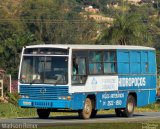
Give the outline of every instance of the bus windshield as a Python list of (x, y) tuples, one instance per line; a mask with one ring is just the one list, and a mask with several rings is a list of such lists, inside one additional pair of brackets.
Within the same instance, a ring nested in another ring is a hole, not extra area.
[(24, 56), (23, 59), (21, 69), (20, 78), (20, 82), (23, 83), (28, 84), (26, 83), (35, 84), (67, 84), (68, 82), (68, 57), (64, 56)]

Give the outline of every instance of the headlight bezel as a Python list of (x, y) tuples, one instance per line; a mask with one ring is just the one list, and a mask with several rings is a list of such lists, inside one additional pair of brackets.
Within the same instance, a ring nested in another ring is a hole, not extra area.
[(20, 95), (20, 98), (23, 98), (28, 99), (29, 97), (29, 95)]

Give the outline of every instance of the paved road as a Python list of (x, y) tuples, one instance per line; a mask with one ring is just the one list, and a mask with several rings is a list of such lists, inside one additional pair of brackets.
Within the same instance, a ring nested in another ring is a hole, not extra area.
[(116, 117), (115, 114), (101, 115), (97, 115), (97, 117), (92, 119), (84, 120), (80, 119), (76, 116), (69, 116), (49, 117), (49, 119), (40, 119), (36, 117), (28, 118), (22, 118), (4, 119), (0, 119), (0, 125), (3, 124), (11, 124), (9, 123), (16, 124), (21, 124), (25, 123), (36, 124), (48, 125), (49, 124), (73, 124), (90, 123), (99, 123), (116, 122), (141, 122), (155, 120), (160, 120), (160, 112), (147, 112), (143, 113), (135, 113), (135, 115), (134, 116), (130, 118), (120, 117)]

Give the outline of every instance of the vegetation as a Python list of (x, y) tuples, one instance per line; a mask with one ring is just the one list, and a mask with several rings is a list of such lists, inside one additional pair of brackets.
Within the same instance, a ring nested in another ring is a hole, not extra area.
[(130, 122), (126, 123), (122, 122), (110, 123), (96, 123), (92, 124), (94, 123), (90, 124), (76, 124), (76, 127), (73, 123), (73, 125), (67, 125), (63, 124), (55, 126), (49, 127), (42, 127), (38, 126), (39, 129), (94, 129), (92, 128), (101, 129), (114, 129), (118, 127), (118, 128), (127, 129), (139, 129), (153, 127), (151, 128), (156, 128), (157, 126), (157, 129), (160, 125), (160, 123), (157, 121), (147, 121), (149, 122), (140, 123), (136, 122), (128, 123)]
[(159, 59), (160, 55), (160, 50), (157, 50), (157, 64), (159, 64), (157, 68), (157, 72), (160, 76), (160, 57)]
[[(1, 40), (0, 47), (0, 68), (6, 69), (7, 73), (11, 73), (13, 78), (17, 77), (19, 63), (19, 59), (22, 47), (26, 45), (37, 44), (42, 44), (46, 43), (55, 44), (59, 43), (68, 44), (109, 44), (142, 45), (154, 47), (160, 50), (160, 28), (159, 30), (160, 22), (160, 1), (156, 0), (155, 3), (147, 2), (149, 3), (142, 3), (138, 5), (131, 4), (124, 0), (57, 0), (26, 0), (28, 1), (22, 0), (0, 0), (0, 42)], [(91, 13), (87, 13), (87, 17), (83, 16), (85, 11), (84, 8), (90, 5), (100, 10), (96, 15), (106, 16), (114, 19), (113, 23), (103, 22), (96, 22), (95, 20), (88, 18)], [(118, 8), (114, 7), (114, 5), (118, 5)]]
[[(8, 101), (1, 101), (0, 99), (0, 118), (7, 118), (24, 117), (37, 117), (36, 109), (34, 108), (22, 108), (18, 106), (18, 97), (19, 97), (17, 93), (7, 93), (7, 97), (5, 99)], [(135, 112), (160, 112), (160, 102), (156, 102), (158, 103), (151, 104), (144, 107), (138, 108), (135, 109)], [(72, 113), (68, 112), (70, 113), (57, 112), (57, 113), (54, 112), (49, 115), (53, 117), (58, 116), (78, 116), (78, 113)], [(99, 112), (98, 110), (98, 114), (113, 114), (115, 113), (114, 110), (107, 110), (109, 111), (104, 110), (100, 110)]]
[(128, 124), (124, 123), (126, 124), (122, 123), (106, 123), (108, 124), (102, 123), (97, 123), (99, 124), (95, 123), (97, 124), (79, 124), (75, 126), (76, 125), (63, 125), (65, 124), (51, 127), (41, 127), (38, 129), (85, 129), (83, 128), (87, 129), (91, 129), (95, 128), (98, 129), (102, 129), (106, 128), (113, 129), (117, 128), (117, 127), (125, 129), (140, 129), (142, 128), (142, 124), (138, 123), (126, 123)]
[[(132, 13), (124, 13), (126, 14), (122, 14), (122, 16), (117, 15), (116, 18), (116, 19), (113, 23), (113, 24), (110, 28), (106, 28), (102, 34), (98, 42), (101, 44), (106, 44), (106, 42), (110, 43), (111, 44), (130, 45), (134, 44), (135, 45), (141, 45), (152, 46), (151, 38), (147, 30), (147, 28), (141, 20), (140, 16), (138, 14)], [(145, 44), (144, 42), (145, 40)]]
[(36, 110), (34, 109), (23, 109), (18, 106), (14, 105), (10, 103), (0, 103), (0, 118), (10, 118), (25, 117), (31, 117), (36, 116)]
[[(60, 125), (58, 124), (53, 126), (49, 124), (47, 125), (42, 124), (38, 124), (37, 127), (40, 129), (83, 129), (81, 128), (90, 129), (94, 128), (101, 129), (107, 128), (112, 129), (116, 129), (114, 128), (119, 127), (125, 129), (140, 129), (143, 127), (141, 126), (150, 125), (147, 123), (153, 124), (157, 127), (158, 126), (160, 126), (160, 125), (159, 121), (153, 120), (155, 121), (149, 121), (141, 122), (137, 121), (131, 122), (119, 122), (117, 121), (112, 123), (108, 122), (107, 123), (99, 122), (101, 123), (83, 124), (76, 124), (76, 127), (75, 124), (70, 125), (60, 124)], [(22, 108), (17, 105), (17, 98), (18, 98), (17, 94), (9, 94), (8, 92), (8, 99), (9, 103), (1, 103), (0, 101), (0, 118), (7, 118), (30, 117), (37, 117), (36, 110), (37, 109), (31, 108)], [(148, 105), (145, 107), (140, 108), (136, 108), (135, 112), (146, 112), (146, 111), (150, 112), (155, 111), (159, 112), (160, 110), (159, 103), (155, 103), (155, 104)], [(64, 116), (76, 116), (79, 114), (75, 113), (54, 113), (54, 112), (50, 114), (51, 117)], [(99, 111), (98, 114), (110, 114), (114, 113), (114, 110), (105, 111), (103, 110), (104, 111)]]

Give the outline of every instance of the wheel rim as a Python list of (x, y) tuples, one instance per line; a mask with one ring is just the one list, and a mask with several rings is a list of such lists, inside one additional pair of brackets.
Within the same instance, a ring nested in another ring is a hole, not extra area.
[(135, 105), (131, 102), (129, 102), (127, 108), (128, 108), (128, 112), (133, 112), (134, 106)]
[(86, 101), (84, 109), (85, 113), (86, 114), (90, 114), (91, 112), (90, 103), (87, 101)]

